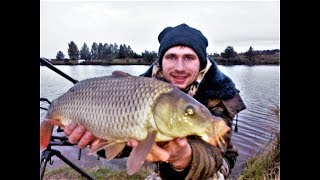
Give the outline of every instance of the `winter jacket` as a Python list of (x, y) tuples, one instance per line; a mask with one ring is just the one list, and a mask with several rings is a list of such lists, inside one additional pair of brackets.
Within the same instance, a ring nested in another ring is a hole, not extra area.
[[(232, 80), (220, 71), (215, 61), (208, 57), (208, 61), (210, 61), (211, 66), (206, 71), (200, 82), (195, 82), (197, 88), (196, 89), (193, 97), (203, 104), (211, 111), (212, 115), (220, 117), (225, 120), (226, 124), (230, 127), (230, 131), (225, 134), (224, 139), (226, 143), (225, 150), (218, 147), (214, 147), (202, 140), (196, 137), (189, 137), (188, 141), (192, 149), (192, 160), (189, 166), (182, 171), (176, 171), (169, 163), (161, 162), (158, 163), (158, 171), (162, 179), (206, 179), (210, 177), (213, 177), (216, 172), (223, 170), (222, 174), (227, 178), (235, 164), (238, 152), (231, 142), (231, 138), (233, 131), (232, 124), (235, 117), (240, 111), (246, 108), (246, 107), (239, 94), (239, 90), (235, 86)], [(142, 76), (149, 77), (155, 76), (153, 64)], [(183, 91), (187, 93), (190, 92), (190, 87)]]
[[(217, 65), (214, 60), (208, 57), (207, 67), (203, 71), (203, 76), (183, 91), (189, 94), (207, 107), (214, 116), (217, 116), (222, 118), (231, 129), (224, 135), (225, 147), (215, 147), (195, 136), (188, 137), (188, 141), (192, 149), (192, 160), (188, 167), (181, 171), (175, 170), (169, 163), (163, 162), (157, 162), (157, 172), (162, 179), (207, 179), (214, 176), (217, 172), (221, 172), (225, 178), (231, 173), (231, 169), (234, 167), (238, 153), (238, 152), (231, 142), (231, 138), (233, 131), (232, 126), (233, 120), (240, 111), (246, 108), (233, 81), (219, 70)], [(147, 77), (155, 77), (161, 80), (165, 80), (161, 74), (157, 74), (158, 70), (156, 62), (150, 66), (146, 72), (141, 75)], [(120, 158), (129, 156), (132, 148), (127, 145), (122, 152), (116, 157)], [(104, 150), (97, 152), (100, 156), (105, 157)]]

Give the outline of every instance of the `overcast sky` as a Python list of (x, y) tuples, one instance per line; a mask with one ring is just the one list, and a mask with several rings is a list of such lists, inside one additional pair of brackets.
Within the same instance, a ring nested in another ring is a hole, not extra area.
[(129, 45), (134, 52), (140, 54), (146, 50), (151, 51), (158, 51), (159, 44), (157, 38), (160, 32), (167, 26), (174, 26), (185, 23), (192, 27), (199, 29), (207, 38), (209, 43), (207, 50), (208, 53), (222, 53), (227, 46), (233, 46), (234, 50), (238, 52), (246, 52), (251, 45), (254, 50), (263, 50), (280, 49), (280, 0), (230, 1), (231, 0), (216, 1), (130, 1), (74, 0), (40, 0), (40, 57), (55, 58), (58, 51), (62, 51), (67, 58), (68, 43), (74, 40), (79, 50), (86, 42), (91, 51), (92, 42), (101, 43), (124, 44)]

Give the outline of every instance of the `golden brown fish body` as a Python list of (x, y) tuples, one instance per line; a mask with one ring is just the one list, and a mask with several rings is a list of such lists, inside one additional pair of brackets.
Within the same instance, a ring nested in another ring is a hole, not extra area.
[[(47, 146), (50, 140), (53, 124), (61, 126), (64, 126), (72, 122), (83, 125), (94, 135), (103, 141), (91, 149), (92, 153), (105, 148), (107, 159), (112, 159), (123, 149), (129, 139), (136, 139), (145, 143), (135, 150), (132, 156), (142, 156), (137, 158), (133, 157), (128, 159), (129, 174), (132, 174), (139, 169), (154, 141), (158, 142), (163, 141), (167, 141), (179, 137), (185, 137), (189, 135), (197, 135), (214, 146), (221, 136), (229, 130), (223, 120), (212, 116), (208, 109), (203, 105), (190, 96), (183, 92), (173, 85), (156, 79), (145, 77), (127, 75), (114, 73), (115, 75), (92, 78), (78, 82), (68, 91), (53, 101), (50, 106), (44, 121), (42, 121), (40, 131), (40, 147), (43, 148)], [(131, 168), (131, 166), (136, 166), (134, 161), (140, 161), (136, 167)], [(145, 153), (140, 153), (140, 149), (147, 149)]]

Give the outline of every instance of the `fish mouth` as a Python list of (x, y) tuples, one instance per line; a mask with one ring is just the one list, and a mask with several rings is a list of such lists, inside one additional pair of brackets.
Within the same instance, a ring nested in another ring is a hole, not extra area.
[(226, 143), (223, 136), (231, 129), (230, 127), (226, 125), (225, 121), (221, 120), (216, 122), (215, 123), (213, 127), (213, 135), (209, 137), (209, 143), (214, 146), (218, 147), (223, 150), (224, 148), (225, 150), (227, 145)]

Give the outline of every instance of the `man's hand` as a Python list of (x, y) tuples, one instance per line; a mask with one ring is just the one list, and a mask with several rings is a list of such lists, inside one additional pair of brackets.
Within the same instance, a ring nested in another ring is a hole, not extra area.
[[(183, 169), (187, 167), (190, 163), (192, 159), (192, 150), (186, 138), (177, 138), (170, 141), (163, 145), (159, 145), (155, 142), (146, 158), (147, 161), (152, 162), (161, 161), (170, 163), (176, 169)], [(79, 125), (72, 123), (64, 127), (64, 132), (68, 137), (68, 141), (74, 144), (78, 143), (79, 148), (84, 148), (88, 145), (95, 142), (97, 139), (93, 134), (86, 130), (86, 129), (83, 125)], [(126, 144), (129, 146), (133, 147), (133, 148), (137, 146), (139, 142), (133, 139)]]
[(73, 144), (79, 143), (78, 144), (79, 148), (84, 148), (88, 145), (92, 143), (96, 138), (93, 134), (86, 130), (86, 128), (82, 125), (78, 125), (74, 123), (72, 123), (64, 127), (64, 132), (68, 137), (68, 141)]
[[(161, 147), (156, 143), (155, 142), (146, 158), (147, 161), (152, 162), (161, 161), (171, 163), (171, 164), (175, 169), (180, 170), (185, 169), (190, 163), (192, 159), (192, 150), (186, 138), (177, 138), (175, 139), (170, 141)], [(129, 146), (133, 147), (133, 148), (137, 146), (139, 142), (135, 140), (131, 140), (126, 144)]]

